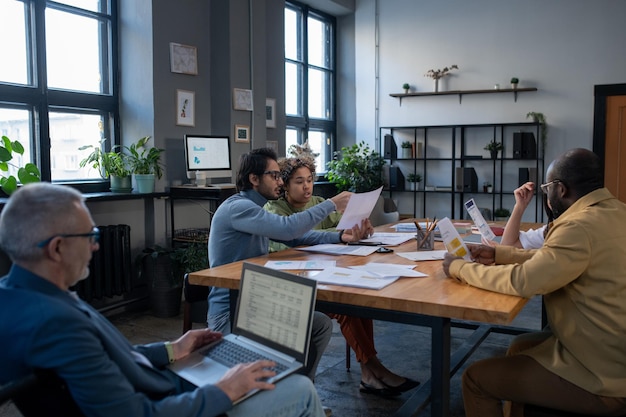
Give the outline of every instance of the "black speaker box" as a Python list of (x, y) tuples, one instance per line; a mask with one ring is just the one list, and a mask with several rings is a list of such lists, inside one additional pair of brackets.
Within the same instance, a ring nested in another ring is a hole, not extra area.
[(384, 137), (384, 153), (383, 158), (386, 159), (392, 159), (397, 158), (397, 147), (394, 139), (392, 135), (386, 134)]
[(404, 191), (405, 187), (405, 181), (404, 176), (399, 168), (395, 166), (389, 166), (389, 189), (392, 191)]
[(478, 192), (478, 180), (477, 175), (474, 168), (456, 167), (455, 184), (455, 191), (474, 192)]
[(513, 159), (535, 159), (537, 154), (536, 147), (536, 142), (533, 132), (515, 132), (513, 135)]

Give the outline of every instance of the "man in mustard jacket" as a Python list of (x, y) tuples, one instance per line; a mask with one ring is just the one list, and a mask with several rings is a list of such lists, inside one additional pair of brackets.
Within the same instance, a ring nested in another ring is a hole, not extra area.
[(443, 266), (445, 274), (463, 283), (493, 291), (525, 297), (543, 294), (550, 331), (521, 335), (513, 341), (506, 357), (485, 359), (472, 364), (463, 374), (463, 392), (466, 417), (503, 416), (502, 401), (512, 401), (511, 416), (523, 416), (523, 404), (532, 404), (589, 415), (626, 415), (626, 205), (615, 198), (604, 186), (603, 167), (598, 156), (586, 149), (572, 149), (552, 162), (547, 171), (547, 183), (540, 185), (556, 218), (540, 250), (526, 250), (503, 246), (491, 247), (477, 245), (470, 248), (474, 263), (447, 254)]

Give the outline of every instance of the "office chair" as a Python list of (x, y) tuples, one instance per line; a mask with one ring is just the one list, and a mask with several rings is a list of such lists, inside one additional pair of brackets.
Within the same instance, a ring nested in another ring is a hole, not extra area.
[(84, 415), (77, 406), (70, 394), (64, 381), (50, 371), (40, 370), (14, 381), (12, 381), (0, 387), (0, 404), (12, 401), (24, 417), (38, 417), (46, 415), (54, 416), (75, 417), (84, 417)]
[(208, 307), (208, 303), (207, 298), (209, 293), (210, 287), (199, 285), (193, 285), (188, 283), (188, 274), (184, 274), (183, 292), (184, 296), (183, 307), (183, 334), (192, 328), (192, 323), (204, 323), (206, 326), (206, 322)]

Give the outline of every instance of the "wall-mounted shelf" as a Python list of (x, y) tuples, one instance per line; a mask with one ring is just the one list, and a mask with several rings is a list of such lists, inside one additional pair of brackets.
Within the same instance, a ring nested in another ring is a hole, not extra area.
[(513, 93), (515, 103), (517, 100), (517, 94), (520, 92), (532, 92), (537, 91), (537, 88), (522, 88), (512, 89), (494, 89), (472, 90), (459, 90), (436, 92), (425, 92), (403, 93), (393, 93), (389, 95), (392, 97), (399, 98), (400, 106), (403, 98), (410, 97), (438, 96), (445, 95), (459, 95), (459, 104), (461, 104), (462, 98), (463, 95), (474, 94), (488, 94), (509, 93)]

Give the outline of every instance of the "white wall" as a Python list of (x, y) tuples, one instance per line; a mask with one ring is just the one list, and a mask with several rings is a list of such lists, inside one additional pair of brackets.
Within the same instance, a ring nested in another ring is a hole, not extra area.
[[(626, 38), (622, 20), (626, 13), (626, 2), (618, 0), (529, 0), (523, 1), (467, 0), (357, 0), (355, 16), (355, 84), (357, 90), (355, 140), (364, 140), (373, 145), (379, 126), (467, 123), (524, 122), (528, 111), (544, 112), (550, 127), (546, 156), (548, 162), (561, 152), (573, 147), (592, 147), (593, 91), (594, 85), (626, 82), (626, 56), (622, 53)], [(439, 96), (402, 99), (402, 105), (388, 94), (402, 92), (401, 85), (408, 81), (414, 91), (433, 91), (434, 81), (424, 76), (427, 70), (442, 68), (454, 64), (460, 66), (444, 82), (445, 88), (451, 90), (490, 89), (498, 82), (502, 88), (508, 87), (511, 76), (520, 78), (520, 87), (537, 87), (539, 92), (519, 93), (517, 104), (509, 94), (467, 95), (459, 106), (458, 96)], [(379, 86), (376, 92), (376, 51), (375, 34), (376, 6), (379, 14)], [(379, 110), (376, 116), (376, 93), (379, 93)]]

